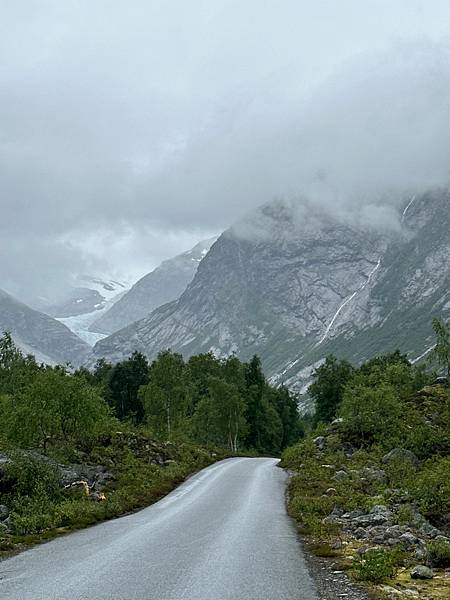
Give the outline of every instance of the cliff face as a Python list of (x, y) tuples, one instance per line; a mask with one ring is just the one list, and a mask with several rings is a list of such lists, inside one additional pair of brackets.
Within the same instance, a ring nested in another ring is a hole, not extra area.
[(202, 261), (192, 282), (179, 299), (155, 310), (148, 316), (98, 343), (94, 349), (96, 355), (119, 360), (137, 348), (152, 358), (160, 349), (169, 348), (187, 355), (211, 350), (224, 355), (234, 352), (244, 360), (257, 352), (262, 358), (266, 371), (273, 379), (301, 389), (314, 365), (330, 352), (356, 361), (399, 347), (415, 359), (431, 345), (431, 320), (433, 316), (450, 313), (450, 215), (450, 196), (448, 190), (414, 198), (403, 216), (399, 215), (403, 228), (388, 235), (362, 225), (346, 225), (323, 215), (299, 213), (294, 206), (279, 202), (267, 205), (223, 234)]

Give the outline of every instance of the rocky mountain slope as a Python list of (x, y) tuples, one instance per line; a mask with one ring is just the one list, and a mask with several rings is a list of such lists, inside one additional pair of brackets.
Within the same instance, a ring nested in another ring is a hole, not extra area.
[(106, 334), (112, 333), (146, 316), (156, 308), (176, 299), (181, 295), (193, 278), (200, 262), (207, 253), (214, 240), (212, 239), (197, 244), (194, 248), (175, 257), (164, 261), (154, 270), (142, 278), (109, 309), (91, 324), (90, 331)]
[(51, 364), (62, 364), (69, 362), (76, 367), (81, 364), (88, 358), (91, 348), (64, 325), (47, 315), (35, 310), (16, 300), (4, 291), (0, 290), (0, 332), (7, 331), (11, 333), (16, 343), (24, 352), (34, 354), (37, 360)]
[(234, 352), (244, 360), (256, 352), (261, 356), (266, 370), (274, 381), (284, 382), (297, 389), (304, 387), (315, 365), (330, 352), (358, 362), (378, 353), (399, 347), (415, 360), (431, 346), (431, 317), (450, 315), (450, 190), (440, 190), (407, 200), (404, 214), (398, 216), (403, 228), (382, 233), (368, 226), (345, 224), (326, 216), (299, 211), (294, 205), (278, 202), (265, 206), (223, 234), (200, 264), (196, 276), (179, 299), (155, 310), (148, 316), (99, 342), (94, 349), (96, 355), (119, 360), (137, 348), (152, 358), (160, 350), (169, 347), (186, 355), (210, 350), (225, 355)]

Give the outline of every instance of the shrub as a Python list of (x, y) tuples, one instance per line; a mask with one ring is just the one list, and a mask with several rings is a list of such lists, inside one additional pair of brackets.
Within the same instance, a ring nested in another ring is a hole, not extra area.
[(369, 446), (373, 444), (379, 444), (383, 447), (392, 447), (401, 435), (404, 428), (404, 408), (394, 387), (385, 383), (380, 383), (376, 388), (360, 383), (346, 387), (340, 413), (344, 420), (342, 426), (343, 438), (358, 446)]
[(436, 457), (425, 462), (422, 469), (416, 476), (411, 486), (411, 494), (418, 504), (421, 511), (423, 511), (428, 517), (440, 520), (445, 515), (450, 514), (450, 480), (449, 476), (450, 470), (450, 457)]
[(368, 551), (355, 563), (355, 568), (358, 579), (375, 583), (380, 583), (394, 576), (396, 572), (395, 561), (394, 557), (392, 553), (384, 550), (374, 549)]
[(6, 465), (2, 481), (2, 485), (11, 491), (17, 498), (56, 498), (61, 495), (60, 483), (60, 479), (56, 468), (49, 464), (27, 454), (19, 452), (12, 456), (12, 461)]
[(440, 568), (446, 568), (450, 567), (450, 543), (443, 541), (434, 541), (427, 545), (427, 549), (430, 561), (432, 566)]

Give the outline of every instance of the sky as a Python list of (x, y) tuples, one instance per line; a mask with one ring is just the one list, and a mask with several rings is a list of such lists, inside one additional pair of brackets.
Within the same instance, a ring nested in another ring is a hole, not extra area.
[(366, 218), (381, 221), (411, 193), (450, 181), (450, 2), (446, 0), (208, 0), (2, 0), (0, 24), (0, 287), (32, 304), (38, 296), (55, 297), (80, 274), (98, 275), (132, 282), (166, 259), (222, 231), (250, 210), (274, 198), (306, 197), (341, 215), (362, 211)]

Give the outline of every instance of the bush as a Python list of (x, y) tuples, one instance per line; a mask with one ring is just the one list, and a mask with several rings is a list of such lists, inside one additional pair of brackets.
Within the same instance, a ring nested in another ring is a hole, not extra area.
[(425, 513), (429, 518), (441, 519), (443, 515), (448, 515), (450, 512), (450, 457), (436, 457), (425, 462), (422, 469), (416, 476), (411, 486), (411, 494), (418, 504), (421, 511)]
[(48, 498), (57, 499), (61, 494), (59, 475), (55, 467), (43, 461), (26, 454), (19, 452), (12, 456), (12, 461), (6, 465), (2, 482), (3, 487), (13, 493), (15, 497), (22, 498), (39, 498), (43, 499)]
[(368, 385), (358, 383), (354, 385), (350, 385), (346, 388), (340, 412), (340, 416), (344, 419), (342, 426), (342, 434), (344, 439), (358, 446), (368, 446), (376, 444), (386, 448), (392, 448), (401, 437), (404, 429), (404, 408), (394, 387), (385, 383), (381, 383), (375, 388)]
[(362, 581), (368, 581), (374, 583), (380, 583), (394, 576), (396, 572), (395, 559), (392, 553), (384, 550), (373, 549), (367, 551), (359, 560), (355, 565), (355, 568), (358, 579)]
[(450, 567), (450, 543), (443, 541), (434, 541), (427, 545), (427, 549), (430, 561), (433, 567), (444, 568)]

